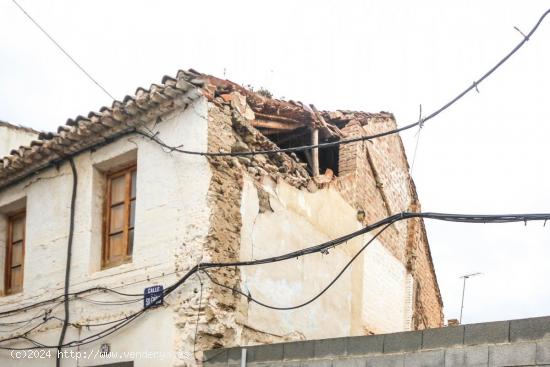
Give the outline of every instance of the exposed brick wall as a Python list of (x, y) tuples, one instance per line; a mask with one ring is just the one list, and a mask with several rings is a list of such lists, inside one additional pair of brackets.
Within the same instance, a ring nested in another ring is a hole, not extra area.
[[(355, 207), (365, 212), (365, 224), (373, 223), (390, 215), (393, 208), (399, 208), (402, 203), (394, 203), (384, 200), (394, 198), (393, 192), (407, 190), (407, 183), (403, 182), (381, 179), (388, 176), (387, 169), (393, 165), (392, 160), (402, 160), (401, 152), (396, 152), (390, 148), (393, 136), (378, 139), (372, 142), (364, 141), (341, 146), (339, 154), (339, 162), (345, 168), (339, 167), (340, 173), (337, 186), (344, 197)], [(394, 256), (404, 262), (405, 248), (405, 241), (404, 232), (399, 230), (401, 225), (394, 225), (380, 236), (383, 243)], [(351, 137), (363, 136), (372, 133), (372, 129), (366, 130), (358, 120), (352, 120), (341, 130), (345, 135)], [(380, 152), (389, 152), (384, 158)]]
[[(402, 142), (399, 135), (391, 135), (370, 141), (358, 142), (341, 146), (339, 154), (339, 168), (340, 176), (333, 184), (351, 205), (365, 212), (364, 224), (372, 224), (390, 215), (409, 210), (419, 210), (418, 198), (411, 178)], [(442, 303), (429, 249), (424, 223), (420, 218), (406, 222), (402, 221), (393, 225), (380, 236), (381, 242), (393, 255), (405, 265), (413, 277), (413, 317), (412, 324), (415, 329), (441, 326), (443, 322)], [(354, 137), (370, 135), (396, 128), (395, 120), (389, 116), (352, 119), (341, 130), (348, 137)]]
[[(433, 272), (433, 266), (426, 232), (424, 224), (422, 220), (417, 218), (409, 220), (408, 227), (407, 254), (407, 268), (415, 276), (414, 295), (413, 325), (414, 329), (421, 329), (437, 327), (441, 327), (443, 322), (442, 302), (436, 278)], [(417, 200), (414, 185), (412, 188), (413, 196), (416, 201), (411, 205), (410, 211), (420, 211), (420, 205)]]

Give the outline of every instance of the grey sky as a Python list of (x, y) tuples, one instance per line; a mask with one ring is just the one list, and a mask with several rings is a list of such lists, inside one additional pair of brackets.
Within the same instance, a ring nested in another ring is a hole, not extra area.
[[(347, 109), (394, 112), (400, 126), (417, 120), (419, 103), (427, 115), (480, 76), (519, 42), (522, 37), (513, 27), (527, 32), (549, 6), (549, 1), (354, 1), (316, 2), (279, 1), (275, 2), (241, 1), (41, 1), (19, 0), (20, 4), (112, 94), (119, 99), (184, 67), (194, 69), (233, 80), (238, 83), (266, 87), (276, 95), (315, 104), (320, 109)], [(413, 174), (424, 211), (475, 213), (550, 212), (550, 174), (547, 157), (550, 116), (550, 17), (523, 49), (479, 88), (480, 93), (470, 95), (429, 123), (423, 128)], [(545, 229), (542, 224), (468, 225), (427, 222), (428, 233), (448, 319), (458, 317), (463, 273), (479, 271), (484, 274), (469, 281), (466, 297), (464, 322), (475, 322), (550, 314), (550, 222)], [(31, 24), (10, 0), (0, 1), (0, 119), (50, 131), (71, 118), (110, 103), (109, 99), (93, 84)], [(416, 129), (401, 134), (412, 158)]]

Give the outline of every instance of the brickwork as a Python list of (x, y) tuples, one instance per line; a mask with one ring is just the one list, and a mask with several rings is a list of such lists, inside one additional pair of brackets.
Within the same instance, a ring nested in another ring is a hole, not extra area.
[[(416, 194), (411, 184), (405, 155), (399, 136), (391, 136), (372, 142), (360, 142), (341, 146), (339, 156), (339, 176), (331, 181), (329, 185), (337, 189), (349, 204), (365, 212), (364, 224), (371, 223), (409, 208), (412, 202), (416, 202)], [(299, 189), (317, 190), (319, 185), (315, 183), (304, 169), (302, 164), (286, 154), (233, 158), (229, 157), (208, 158), (212, 169), (212, 178), (208, 196), (211, 213), (211, 224), (203, 260), (222, 262), (236, 260), (239, 255), (242, 221), (240, 209), (244, 175), (253, 178), (259, 188), (263, 179), (268, 177), (275, 182), (282, 180)], [(381, 236), (381, 245), (409, 270), (403, 279), (413, 279), (402, 287), (408, 291), (403, 300), (405, 314), (412, 315), (411, 325), (415, 328), (435, 327), (442, 324), (442, 307), (422, 221), (418, 220), (396, 224)], [(201, 309), (197, 350), (233, 345), (246, 345), (258, 343), (272, 343), (280, 340), (275, 336), (252, 329), (241, 321), (247, 318), (246, 298), (236, 296), (227, 290), (215, 287), (204, 289), (206, 302), (210, 306)], [(228, 151), (272, 149), (276, 146), (250, 125), (253, 117), (241, 95), (235, 93), (218, 98), (209, 104), (208, 121), (208, 137), (209, 151)], [(372, 118), (368, 121), (352, 120), (342, 130), (346, 136), (359, 136), (396, 127), (393, 118)], [(239, 286), (241, 279), (240, 270), (232, 268), (212, 272), (219, 282), (232, 287)]]
[[(365, 212), (365, 224), (374, 223), (390, 215), (405, 211), (414, 211), (420, 209), (414, 184), (408, 172), (409, 168), (401, 139), (397, 134), (376, 139), (371, 142), (359, 142), (341, 146), (339, 154), (339, 164), (340, 176), (333, 185), (351, 205)], [(380, 236), (382, 242), (394, 256), (404, 264), (413, 277), (413, 316), (412, 325), (414, 329), (441, 326), (443, 321), (442, 303), (423, 221), (420, 218), (406, 222), (398, 222)], [(396, 128), (395, 120), (388, 115), (388, 117), (373, 117), (351, 120), (341, 129), (346, 137), (356, 137), (374, 134)]]

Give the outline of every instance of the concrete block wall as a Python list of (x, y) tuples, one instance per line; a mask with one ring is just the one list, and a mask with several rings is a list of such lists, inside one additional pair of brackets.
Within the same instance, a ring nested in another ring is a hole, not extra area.
[[(378, 335), (294, 342), (246, 347), (246, 366), (253, 367), (279, 366), (292, 367), (320, 366), (327, 367), (460, 367), (468, 366), (485, 367), (524, 366), (550, 366), (550, 316), (534, 318), (464, 325), (433, 329)], [(241, 366), (242, 348), (235, 348), (212, 350), (205, 353), (205, 366), (219, 367), (224, 366)]]

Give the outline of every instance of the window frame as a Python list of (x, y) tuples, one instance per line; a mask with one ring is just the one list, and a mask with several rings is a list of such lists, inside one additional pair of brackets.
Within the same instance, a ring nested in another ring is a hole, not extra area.
[[(24, 277), (25, 255), (26, 233), (26, 209), (22, 209), (8, 215), (7, 220), (7, 235), (4, 266), (4, 294), (7, 295), (17, 294), (23, 291)], [(20, 288), (13, 289), (11, 282), (12, 272), (12, 252), (14, 243), (13, 238), (13, 228), (14, 222), (23, 217), (23, 223), (21, 244), (22, 248), (21, 261), (21, 283)]]
[[(137, 200), (137, 194), (132, 200), (132, 174), (135, 170), (137, 176), (137, 162), (133, 162), (109, 171), (105, 175), (105, 192), (103, 214), (102, 247), (101, 256), (101, 268), (105, 269), (127, 263), (132, 261), (132, 253), (128, 253), (129, 247), (129, 232), (134, 229), (134, 226), (130, 226), (130, 220), (131, 202)], [(109, 259), (109, 253), (110, 249), (109, 242), (109, 237), (112, 235), (111, 230), (111, 220), (112, 198), (111, 193), (113, 180), (125, 175), (124, 190), (124, 200), (122, 205), (124, 205), (124, 222), (122, 230), (123, 240), (126, 254), (122, 259), (114, 261)]]

